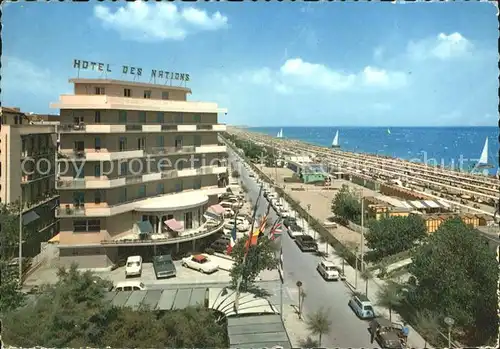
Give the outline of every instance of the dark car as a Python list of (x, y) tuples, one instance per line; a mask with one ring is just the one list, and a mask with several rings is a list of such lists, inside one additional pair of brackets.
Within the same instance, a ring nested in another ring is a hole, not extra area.
[(210, 245), (210, 249), (211, 248), (216, 252), (220, 253), (224, 253), (227, 251), (227, 247), (229, 243), (229, 240), (225, 239), (218, 239)]
[(296, 236), (295, 241), (296, 243), (303, 253), (304, 252), (317, 252), (318, 250), (318, 246), (315, 240), (311, 236), (307, 235)]
[(399, 325), (392, 322), (384, 318), (376, 318), (370, 322), (369, 330), (374, 339), (380, 344), (381, 348), (388, 349), (403, 349), (404, 336), (402, 335), (402, 331)]
[(157, 279), (171, 277), (176, 277), (176, 268), (173, 262), (171, 255), (162, 255), (158, 256), (153, 256), (153, 265), (155, 273)]
[(291, 226), (292, 225), (297, 225), (297, 222), (296, 218), (292, 217), (287, 217), (283, 219), (283, 223), (287, 228)]

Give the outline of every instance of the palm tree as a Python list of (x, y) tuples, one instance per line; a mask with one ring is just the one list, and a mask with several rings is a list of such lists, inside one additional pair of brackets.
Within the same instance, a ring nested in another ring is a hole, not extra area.
[(328, 255), (329, 239), (327, 237), (320, 234), (319, 241), (321, 243), (325, 243), (326, 246), (325, 251), (325, 255)]
[(367, 270), (366, 266), (365, 266), (360, 274), (361, 278), (365, 281), (365, 294), (367, 298), (368, 296), (368, 287), (369, 279), (371, 279), (373, 277), (371, 272), (368, 268)]
[(377, 294), (378, 301), (377, 305), (387, 308), (389, 311), (389, 320), (392, 321), (392, 310), (397, 306), (401, 305), (402, 300), (402, 296), (400, 290), (400, 286), (393, 282), (388, 282), (385, 286), (380, 289)]
[(345, 247), (338, 250), (334, 250), (334, 254), (340, 258), (342, 259), (342, 274), (346, 275), (345, 274), (345, 262), (346, 260), (350, 255), (355, 248), (355, 244), (351, 243), (353, 242), (349, 242), (345, 244)]
[(435, 314), (427, 310), (417, 311), (414, 319), (415, 321), (415, 325), (418, 331), (424, 339), (425, 343), (424, 347), (427, 348), (427, 339), (430, 339), (432, 341), (436, 339), (437, 331), (435, 330), (439, 328), (439, 321)]
[(314, 335), (319, 335), (318, 343), (321, 347), (322, 337), (323, 335), (329, 333), (331, 329), (331, 321), (328, 317), (328, 312), (324, 309), (320, 309), (309, 316), (308, 315), (306, 321), (307, 329)]
[(320, 346), (319, 342), (317, 340), (313, 339), (309, 336), (305, 339), (303, 339), (299, 341), (300, 347), (303, 348), (315, 348)]

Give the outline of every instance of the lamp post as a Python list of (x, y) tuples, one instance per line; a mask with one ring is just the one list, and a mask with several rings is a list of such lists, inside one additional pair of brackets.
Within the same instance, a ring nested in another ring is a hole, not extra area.
[(363, 189), (360, 190), (361, 211), (361, 234), (360, 249), (361, 265), (361, 269), (359, 270), (363, 271), (364, 269), (364, 213), (365, 215), (364, 208), (364, 202)]
[[(311, 204), (307, 204), (308, 213), (308, 217), (307, 221), (308, 225), (308, 234), (310, 231), (310, 214)], [(314, 239), (316, 239), (316, 233), (314, 230)]]
[(454, 319), (450, 317), (445, 317), (444, 320), (445, 323), (448, 327), (448, 348), (451, 348), (451, 329), (454, 324)]
[(19, 252), (18, 250), (19, 258), (18, 263), (19, 271), (18, 269), (19, 274), (19, 278), (18, 283), (19, 283), (19, 287), (22, 287), (22, 282), (23, 284), (22, 277), (23, 263), (22, 259), (23, 229), (23, 202), (22, 197), (21, 195), (19, 202), (19, 247), (18, 245)]

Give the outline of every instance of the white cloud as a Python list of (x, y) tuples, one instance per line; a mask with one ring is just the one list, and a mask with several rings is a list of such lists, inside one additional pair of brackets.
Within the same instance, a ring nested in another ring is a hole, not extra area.
[(384, 52), (385, 51), (384, 48), (379, 46), (380, 47), (375, 48), (373, 55), (373, 56), (375, 60), (381, 60), (383, 58)]
[(276, 71), (269, 68), (264, 68), (247, 71), (238, 75), (237, 79), (241, 82), (248, 82), (260, 85), (266, 85), (272, 88), (277, 92), (282, 93), (291, 93), (297, 90), (306, 88), (309, 90), (313, 89), (331, 92), (347, 91), (362, 87), (369, 88), (397, 88), (405, 85), (407, 81), (405, 74), (398, 72), (392, 72), (368, 66), (358, 73), (346, 73), (332, 69), (322, 64), (306, 62), (300, 58), (289, 59)]
[(94, 16), (102, 21), (103, 26), (115, 30), (120, 33), (123, 38), (139, 41), (149, 41), (182, 40), (194, 33), (202, 31), (214, 31), (226, 27), (229, 19), (218, 11), (212, 14), (207, 13), (206, 11), (191, 7), (185, 8), (181, 10), (175, 5), (171, 3), (158, 3), (151, 5), (141, 1), (129, 3), (113, 12), (108, 7), (101, 5), (94, 6)]
[(407, 52), (413, 59), (421, 59), (436, 58), (442, 60), (448, 60), (457, 57), (463, 56), (469, 53), (473, 48), (472, 43), (459, 33), (455, 32), (449, 35), (442, 33), (438, 34), (436, 37), (415, 42), (409, 42)]

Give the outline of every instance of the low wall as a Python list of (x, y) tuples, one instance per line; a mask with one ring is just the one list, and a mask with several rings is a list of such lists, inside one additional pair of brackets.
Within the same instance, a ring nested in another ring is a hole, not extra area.
[[(286, 200), (293, 210), (297, 212), (300, 216), (310, 222), (311, 229), (313, 229), (325, 239), (346, 262), (354, 268), (361, 269), (361, 263), (356, 263), (356, 258), (354, 254), (342, 244), (339, 240), (335, 238), (325, 226), (315, 218), (313, 217), (279, 186), (275, 186), (275, 190), (282, 198)], [(265, 181), (271, 184), (274, 184), (274, 180), (269, 177), (256, 166), (244, 155), (242, 155), (246, 163), (255, 171), (260, 174), (261, 178)], [(235, 152), (239, 154), (236, 148), (230, 142), (223, 138), (226, 144)], [(361, 227), (359, 227), (359, 232), (361, 231)]]

